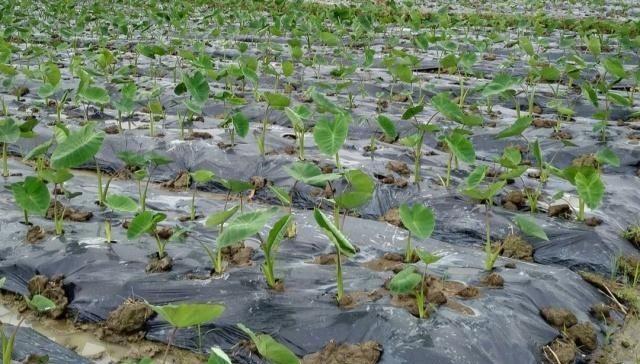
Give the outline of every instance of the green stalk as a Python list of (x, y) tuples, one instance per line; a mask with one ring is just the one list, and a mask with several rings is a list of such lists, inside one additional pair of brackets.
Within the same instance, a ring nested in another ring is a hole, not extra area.
[(196, 216), (195, 204), (196, 193), (197, 191), (197, 185), (196, 187), (194, 183), (194, 188), (192, 196), (191, 205), (191, 212), (190, 217), (191, 221), (194, 221)]
[(28, 212), (27, 210), (23, 210), (24, 216), (24, 220), (26, 225), (29, 225)]
[(405, 255), (405, 262), (408, 263), (412, 262), (413, 258), (413, 250), (411, 240), (412, 235), (410, 230), (408, 236), (407, 241)]
[(3, 169), (2, 176), (4, 177), (8, 177), (9, 175), (8, 164), (7, 147), (7, 143), (3, 143), (2, 150), (2, 155)]
[(343, 298), (344, 292), (342, 274), (342, 270), (341, 255), (339, 249), (337, 250), (336, 263), (337, 287), (338, 292), (337, 293), (337, 299), (340, 303), (342, 296)]
[(99, 205), (103, 207), (106, 196), (103, 192), (102, 175), (98, 162), (94, 157), (94, 159), (96, 166), (97, 182), (98, 186), (97, 187), (98, 189), (97, 194), (98, 192), (98, 197)]
[(420, 137), (418, 143), (415, 150), (414, 163), (414, 168), (415, 184), (419, 183), (421, 179), (421, 159), (422, 153), (421, 151), (423, 143), (424, 136), (424, 132), (420, 132)]
[(451, 170), (452, 162), (453, 158), (453, 154), (451, 153), (450, 152), (447, 166), (447, 172), (445, 182), (445, 187), (449, 187), (450, 186)]
[(339, 170), (343, 169), (342, 168), (340, 163), (339, 152), (336, 152), (335, 156), (336, 168)]
[(161, 242), (159, 237), (157, 233), (154, 233), (158, 250), (158, 256), (160, 259), (164, 257), (165, 255), (165, 245)]
[(222, 262), (222, 253), (220, 248), (218, 248), (216, 252), (216, 258), (214, 264), (215, 265), (214, 269), (216, 273), (221, 274), (223, 273)]
[(579, 198), (579, 208), (578, 217), (578, 221), (584, 221), (585, 217), (585, 203), (583, 199), (581, 198)]
[(419, 290), (416, 293), (416, 301), (418, 308), (419, 316), (422, 320), (426, 315), (425, 309), (424, 284), (424, 279), (425, 274), (423, 274), (423, 278), (420, 284)]

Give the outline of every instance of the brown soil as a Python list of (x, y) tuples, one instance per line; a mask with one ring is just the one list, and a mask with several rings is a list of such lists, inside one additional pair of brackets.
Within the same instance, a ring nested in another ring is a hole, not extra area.
[(389, 161), (386, 166), (387, 169), (391, 171), (399, 174), (404, 176), (408, 176), (412, 173), (411, 172), (407, 164), (403, 162), (397, 161)]
[(76, 209), (72, 207), (66, 207), (60, 202), (52, 201), (46, 213), (46, 219), (53, 219), (55, 214), (62, 215), (64, 210), (64, 219), (67, 220), (77, 222), (85, 222), (89, 220), (93, 217), (93, 213), (89, 211), (90, 212), (84, 212)]
[(28, 281), (28, 289), (31, 296), (39, 294), (49, 299), (54, 302), (56, 306), (54, 309), (47, 312), (50, 317), (56, 319), (62, 318), (69, 303), (63, 284), (64, 276), (57, 276), (50, 279), (46, 276), (42, 275), (36, 275)]
[(497, 245), (501, 247), (501, 255), (509, 258), (527, 261), (533, 261), (533, 246), (527, 242), (518, 235), (514, 234), (508, 234), (502, 242), (498, 242)]
[(562, 308), (548, 307), (540, 309), (540, 313), (547, 323), (559, 329), (563, 329), (572, 327), (578, 323), (576, 316), (569, 310)]
[(401, 221), (398, 208), (391, 208), (382, 216), (381, 220), (385, 221), (391, 224), (399, 227), (403, 227), (402, 221)]
[(32, 244), (37, 242), (45, 238), (46, 234), (46, 232), (41, 226), (37, 225), (32, 225), (29, 229), (26, 236), (26, 240), (27, 242)]
[(171, 227), (161, 226), (156, 228), (155, 232), (157, 235), (161, 240), (166, 240), (170, 239), (173, 234), (173, 230)]
[(603, 220), (597, 217), (593, 216), (585, 218), (584, 222), (587, 226), (594, 227), (601, 225), (603, 222)]
[(184, 171), (179, 172), (177, 176), (173, 179), (169, 181), (161, 183), (161, 187), (167, 188), (171, 190), (183, 190), (189, 187), (191, 180), (190, 175), (188, 171), (184, 170)]
[(237, 245), (226, 247), (222, 249), (222, 255), (223, 259), (227, 264), (235, 266), (247, 266), (252, 264), (253, 248), (244, 246), (244, 244), (237, 244)]
[(551, 139), (562, 140), (569, 140), (573, 138), (572, 134), (567, 130), (561, 130), (559, 131), (555, 131), (551, 133)]
[(325, 265), (332, 265), (336, 264), (337, 255), (335, 253), (331, 253), (329, 254), (325, 254), (319, 255), (314, 257), (313, 261), (311, 261), (312, 264)]
[(126, 300), (122, 305), (110, 313), (105, 323), (105, 327), (110, 331), (117, 334), (125, 334), (129, 335), (142, 330), (146, 322), (154, 313), (152, 309), (142, 301), (134, 300)]
[(556, 126), (557, 125), (557, 121), (548, 119), (543, 119), (539, 118), (533, 120), (532, 125), (536, 128), (552, 128)]
[(385, 290), (381, 289), (377, 289), (369, 292), (363, 291), (345, 292), (338, 304), (342, 308), (346, 309), (350, 309), (355, 307), (364, 303), (377, 301), (384, 296)]
[(543, 348), (543, 353), (546, 359), (546, 363), (557, 364), (570, 364), (574, 363), (576, 354), (576, 349), (575, 345), (573, 341), (560, 338), (556, 338), (553, 342)]
[(496, 288), (500, 288), (504, 286), (504, 278), (499, 274), (495, 272), (493, 272), (484, 277), (483, 276), (482, 282), (490, 287)]
[(580, 323), (573, 326), (568, 329), (567, 332), (568, 337), (573, 340), (577, 347), (581, 350), (587, 352), (592, 352), (597, 349), (597, 344), (598, 344), (596, 332), (594, 328), (590, 323), (584, 322), (585, 323)]
[(147, 265), (145, 268), (145, 273), (155, 273), (166, 272), (171, 271), (173, 264), (173, 260), (169, 255), (165, 253), (164, 257), (160, 258), (157, 253), (153, 253), (153, 254), (149, 256), (149, 260)]
[(607, 305), (603, 303), (598, 303), (593, 305), (590, 309), (590, 314), (595, 318), (600, 321), (609, 322), (611, 319), (611, 308)]
[(382, 346), (378, 343), (373, 341), (369, 341), (358, 344), (349, 344), (347, 343), (339, 344), (331, 340), (321, 351), (304, 356), (302, 360), (303, 364), (377, 364), (382, 354)]
[(267, 184), (267, 180), (265, 177), (261, 176), (252, 176), (249, 180), (249, 181), (253, 186), (256, 190), (264, 188)]
[(613, 334), (608, 345), (604, 346), (594, 361), (595, 364), (637, 363), (637, 361), (640, 356), (640, 342), (638, 339), (640, 336), (640, 320), (634, 315), (628, 315), (622, 326), (617, 332)]
[(553, 217), (559, 217), (563, 218), (568, 219), (570, 218), (572, 214), (572, 210), (570, 206), (570, 205), (563, 203), (564, 204), (550, 205), (548, 211), (548, 216)]
[[(459, 313), (469, 315), (474, 315), (473, 310), (454, 300), (453, 297), (468, 288), (464, 283), (453, 281), (445, 281), (440, 278), (432, 276), (426, 276), (423, 282), (426, 310), (433, 309), (443, 305)], [(397, 307), (403, 308), (410, 312), (414, 317), (419, 317), (419, 312), (414, 293), (397, 295), (392, 293), (391, 304)], [(388, 289), (388, 284), (390, 280), (385, 283), (385, 289)], [(472, 288), (467, 292), (473, 293)]]
[(632, 282), (636, 278), (636, 274), (640, 271), (640, 258), (633, 256), (621, 256), (618, 261), (619, 267), (619, 272), (626, 275)]
[(599, 164), (594, 154), (584, 154), (582, 155), (577, 157), (573, 160), (572, 161), (572, 166), (581, 167), (591, 167), (598, 168)]
[(480, 293), (478, 287), (468, 286), (460, 290), (457, 294), (457, 296), (468, 299), (471, 298), (476, 298), (479, 294)]
[(640, 249), (640, 228), (636, 226), (632, 226), (627, 229), (623, 234), (624, 237), (635, 246)]
[(29, 94), (30, 91), (28, 87), (22, 86), (18, 86), (20, 87), (17, 87), (12, 90), (12, 94), (18, 98), (18, 99), (28, 94)]
[(119, 134), (120, 132), (118, 125), (114, 124), (111, 124), (103, 129), (104, 133), (112, 135)]
[(404, 267), (404, 255), (397, 253), (385, 253), (383, 256), (364, 263), (363, 266), (374, 271), (392, 271), (396, 272), (400, 270)]
[(408, 180), (402, 177), (397, 177), (397, 178), (391, 175), (386, 175), (376, 174), (375, 177), (383, 184), (393, 185), (400, 188), (406, 188), (408, 185)]
[(513, 211), (518, 211), (526, 206), (526, 199), (524, 195), (521, 191), (518, 190), (514, 191), (510, 191), (504, 196), (502, 200), (502, 204), (504, 208)]
[(211, 139), (214, 137), (209, 133), (207, 132), (193, 131), (191, 134), (186, 137), (185, 136), (185, 140), (206, 139)]

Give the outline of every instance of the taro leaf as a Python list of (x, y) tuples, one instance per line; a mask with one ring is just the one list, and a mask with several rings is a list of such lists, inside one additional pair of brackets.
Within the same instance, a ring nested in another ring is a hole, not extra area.
[(328, 181), (332, 181), (341, 177), (341, 174), (333, 173), (323, 174), (319, 167), (312, 163), (308, 162), (295, 162), (289, 166), (284, 168), (290, 176), (295, 179), (302, 182), (313, 186), (324, 187)]
[(416, 116), (418, 114), (423, 111), (424, 107), (424, 104), (420, 103), (420, 104), (409, 107), (403, 114), (401, 117), (403, 120), (407, 120), (412, 118)]
[(52, 85), (48, 83), (44, 83), (39, 87), (36, 94), (42, 98), (46, 98), (50, 97), (54, 94), (56, 90), (55, 86)]
[(206, 183), (212, 180), (215, 176), (214, 172), (207, 170), (201, 169), (190, 173), (190, 177), (197, 183)]
[(280, 187), (273, 185), (269, 185), (268, 187), (282, 204), (286, 206), (291, 205), (291, 199), (287, 191)]
[(595, 35), (591, 35), (587, 40), (587, 46), (590, 52), (597, 58), (600, 56), (601, 52), (601, 45), (599, 37)]
[(561, 71), (557, 68), (551, 65), (550, 65), (543, 67), (540, 71), (541, 78), (545, 81), (558, 81), (562, 76)]
[(435, 225), (435, 217), (432, 209), (421, 204), (415, 204), (411, 206), (402, 203), (399, 208), (399, 212), (400, 218), (404, 226), (415, 236), (421, 239), (429, 238), (433, 232)]
[(335, 35), (333, 33), (327, 32), (320, 32), (319, 34), (319, 38), (322, 43), (328, 46), (336, 46), (340, 43), (340, 39)]
[(462, 133), (457, 132), (453, 132), (444, 138), (450, 151), (460, 160), (467, 163), (471, 163), (475, 162), (476, 157), (473, 145)]
[(38, 175), (42, 180), (50, 183), (59, 184), (63, 183), (73, 178), (73, 174), (67, 169), (59, 169), (55, 170), (50, 168), (45, 168), (38, 173)]
[(121, 90), (121, 96), (120, 100), (113, 102), (114, 107), (121, 113), (129, 113), (133, 112), (135, 105), (135, 96), (137, 91), (137, 87), (134, 82), (130, 82), (123, 86)]
[(264, 95), (268, 105), (273, 109), (282, 110), (290, 105), (290, 99), (284, 95), (279, 93), (265, 92)]
[(473, 187), (463, 189), (462, 192), (464, 194), (475, 200), (481, 201), (485, 201), (490, 200), (503, 188), (506, 183), (506, 180), (502, 180), (491, 184), (485, 188)]
[(265, 247), (265, 252), (269, 252), (269, 253), (277, 251), (280, 243), (283, 239), (286, 233), (289, 226), (293, 221), (293, 217), (290, 213), (277, 220), (269, 232), (266, 242)]
[(10, 186), (16, 203), (20, 208), (29, 212), (43, 214), (48, 209), (50, 202), (50, 195), (48, 190), (46, 184), (37, 178), (32, 176), (27, 176), (24, 181), (15, 183)]
[(348, 256), (353, 256), (357, 252), (355, 248), (349, 241), (346, 237), (329, 219), (322, 211), (315, 207), (314, 212), (314, 217), (317, 223), (322, 229), (327, 236), (337, 248), (341, 254)]
[(537, 138), (533, 144), (532, 150), (534, 157), (536, 160), (538, 168), (542, 169), (544, 162), (544, 161), (541, 148), (538, 140)]
[(614, 104), (626, 107), (630, 107), (632, 106), (632, 102), (626, 97), (620, 94), (615, 92), (610, 91), (606, 93), (606, 97)]
[(421, 249), (415, 249), (415, 252), (423, 263), (428, 266), (428, 265), (436, 262), (440, 260), (442, 257), (427, 252)]
[(240, 112), (236, 112), (231, 118), (236, 134), (243, 138), (248, 134), (249, 128), (249, 121), (247, 117), (242, 113)]
[(521, 153), (519, 149), (515, 147), (506, 147), (503, 151), (502, 155), (498, 161), (501, 166), (508, 168), (515, 168), (519, 166), (521, 162), (522, 158)]
[(479, 165), (467, 176), (466, 181), (466, 186), (470, 188), (472, 188), (478, 186), (484, 179), (486, 175), (488, 168), (486, 165)]
[(526, 37), (522, 36), (523, 37), (519, 37), (518, 42), (520, 47), (527, 55), (531, 57), (535, 56), (535, 53), (534, 48), (530, 39)]
[(395, 125), (393, 121), (387, 117), (383, 115), (379, 115), (377, 119), (378, 124), (382, 130), (387, 140), (391, 140), (392, 141), (396, 139), (398, 135)]
[(590, 101), (594, 107), (598, 107), (599, 103), (597, 95), (595, 90), (593, 89), (589, 83), (585, 81), (585, 82), (582, 83), (581, 87), (583, 92), (587, 97)]
[(244, 213), (239, 215), (229, 222), (228, 226), (224, 230), (218, 237), (216, 241), (216, 244), (219, 249), (238, 243), (260, 232), (268, 221), (276, 214), (277, 208), (258, 210)]
[(222, 211), (209, 215), (205, 222), (205, 226), (209, 228), (215, 228), (219, 227), (219, 225), (224, 223), (236, 213), (239, 209), (239, 204), (229, 209)]
[(87, 124), (79, 130), (70, 133), (62, 142), (58, 144), (51, 156), (50, 161), (52, 167), (57, 169), (77, 167), (88, 161), (95, 156), (102, 146), (104, 138), (104, 133), (95, 131), (92, 124)]
[(54, 87), (58, 85), (60, 82), (61, 78), (61, 74), (60, 70), (56, 64), (52, 62), (47, 62), (44, 67), (44, 72), (46, 83), (47, 83)]
[(183, 78), (183, 82), (193, 101), (197, 104), (201, 106), (206, 102), (209, 97), (209, 85), (205, 76), (198, 70), (194, 75), (190, 77), (186, 74)]
[(596, 158), (599, 163), (603, 164), (607, 164), (615, 167), (619, 167), (620, 165), (620, 160), (618, 156), (610, 149), (605, 147), (597, 152), (596, 154)]
[(0, 121), (0, 143), (10, 144), (11, 143), (15, 143), (20, 137), (20, 129), (13, 118), (7, 118)]
[(152, 151), (144, 154), (144, 158), (145, 162), (157, 167), (158, 166), (170, 164), (173, 161), (170, 158), (161, 154)]
[(389, 283), (389, 287), (392, 292), (396, 294), (404, 294), (412, 292), (421, 282), (424, 276), (416, 272), (416, 268), (413, 266), (409, 266), (398, 273), (391, 279)]
[(144, 211), (135, 216), (131, 221), (128, 228), (127, 233), (127, 239), (135, 239), (146, 233), (151, 233), (156, 228), (157, 223), (165, 219), (167, 215), (160, 213), (155, 213), (151, 211)]
[(544, 230), (534, 221), (521, 215), (519, 215), (514, 218), (515, 223), (518, 227), (525, 235), (535, 237), (547, 241), (549, 240)]
[(79, 96), (83, 99), (90, 103), (101, 105), (106, 104), (110, 102), (110, 97), (108, 93), (104, 88), (93, 86), (87, 86), (79, 91)]
[(255, 85), (257, 85), (259, 81), (259, 80), (258, 76), (254, 70), (248, 67), (242, 67), (242, 73), (245, 78)]
[(53, 310), (56, 308), (56, 304), (48, 298), (44, 296), (39, 294), (34, 294), (31, 298), (24, 296), (25, 300), (29, 307), (41, 313)]
[(447, 118), (457, 122), (461, 122), (464, 117), (464, 113), (457, 104), (451, 101), (449, 93), (444, 92), (438, 94), (431, 99), (431, 102), (435, 109)]
[(294, 71), (295, 70), (294, 65), (291, 61), (287, 60), (282, 62), (282, 72), (285, 77), (288, 77), (292, 75)]
[(605, 186), (602, 181), (599, 174), (594, 169), (589, 173), (585, 174), (579, 171), (575, 176), (575, 183), (577, 191), (579, 195), (590, 209), (595, 209), (599, 205), (603, 198), (605, 190)]
[(370, 176), (358, 169), (346, 171), (344, 176), (349, 184), (349, 187), (343, 192), (335, 197), (335, 201), (340, 207), (348, 209), (353, 209), (365, 204), (371, 199), (375, 188), (375, 184), (373, 180)]
[(214, 320), (221, 316), (225, 309), (225, 306), (220, 304), (204, 303), (193, 303), (171, 304), (160, 306), (152, 305), (147, 303), (148, 306), (161, 317), (168, 322), (173, 328), (185, 328), (202, 325)]
[(227, 354), (219, 347), (216, 346), (211, 348), (211, 352), (209, 357), (207, 361), (207, 364), (232, 364), (231, 360)]
[(530, 116), (524, 116), (517, 119), (512, 125), (505, 129), (499, 132), (496, 136), (497, 139), (499, 139), (521, 135), (531, 124), (534, 119)]
[(624, 67), (622, 63), (619, 59), (610, 57), (603, 60), (603, 66), (607, 72), (620, 79), (624, 79), (626, 77), (626, 73)]
[(20, 136), (24, 138), (31, 138), (35, 136), (36, 135), (33, 129), (39, 124), (39, 120), (34, 117), (30, 117), (26, 121), (19, 125), (20, 132)]
[(390, 69), (391, 74), (397, 79), (398, 79), (403, 82), (408, 83), (414, 82), (413, 81), (413, 73), (411, 67), (405, 64), (394, 64)]
[(314, 140), (320, 151), (326, 155), (333, 156), (338, 152), (346, 140), (348, 132), (349, 119), (346, 115), (340, 114), (335, 116), (333, 121), (325, 119), (318, 121), (315, 126), (313, 134)]
[(499, 175), (499, 178), (505, 180), (511, 180), (520, 177), (523, 173), (527, 171), (528, 167), (525, 165), (520, 165), (522, 166), (517, 166)]
[(288, 107), (286, 108), (285, 109), (285, 113), (288, 118), (291, 122), (294, 130), (304, 130), (304, 123), (301, 115), (297, 113), (297, 111)]
[(251, 338), (251, 340), (255, 345), (261, 357), (271, 364), (299, 364), (300, 362), (299, 358), (288, 348), (274, 339), (270, 335), (262, 334), (256, 334), (248, 328), (239, 322), (237, 325), (245, 334)]
[(218, 181), (227, 189), (234, 193), (241, 193), (245, 191), (252, 190), (254, 187), (251, 183), (243, 181), (232, 179), (225, 179), (219, 178)]
[(105, 201), (105, 205), (111, 209), (116, 211), (131, 212), (136, 212), (138, 209), (138, 204), (131, 198), (125, 195), (110, 194), (112, 195), (108, 195)]
[(335, 115), (340, 114), (344, 114), (346, 110), (344, 110), (330, 100), (324, 95), (315, 91), (310, 94), (314, 103), (319, 112), (328, 112)]
[(481, 92), (483, 97), (488, 97), (501, 94), (507, 91), (513, 90), (519, 82), (519, 80), (512, 77), (512, 76), (503, 73), (495, 76), (494, 79), (483, 87)]

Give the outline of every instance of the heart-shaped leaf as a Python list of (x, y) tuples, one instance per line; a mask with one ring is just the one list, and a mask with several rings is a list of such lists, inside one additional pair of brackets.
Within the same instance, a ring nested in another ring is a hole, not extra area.
[(219, 249), (238, 243), (256, 234), (262, 230), (267, 222), (276, 214), (277, 210), (276, 208), (247, 212), (239, 215), (229, 222), (228, 226), (224, 230), (218, 237), (216, 241), (216, 244)]
[(48, 190), (46, 184), (36, 177), (29, 176), (22, 182), (18, 182), (11, 185), (12, 192), (17, 205), (22, 209), (32, 213), (44, 214), (44, 212), (48, 209), (50, 202), (50, 195)]
[(104, 138), (104, 133), (95, 131), (92, 124), (88, 124), (77, 131), (72, 132), (60, 143), (56, 147), (51, 156), (50, 161), (52, 167), (58, 169), (78, 167), (93, 158), (98, 152), (102, 146)]
[(353, 256), (357, 252), (355, 248), (349, 241), (346, 237), (329, 219), (322, 211), (315, 207), (314, 212), (314, 217), (316, 222), (322, 229), (327, 236), (337, 248), (341, 254), (348, 256)]
[(415, 204), (411, 206), (403, 203), (399, 208), (399, 212), (400, 218), (404, 226), (415, 236), (422, 239), (429, 237), (433, 232), (435, 225), (435, 217), (432, 209), (420, 204)]
[(220, 317), (225, 310), (225, 306), (220, 304), (204, 303), (183, 303), (181, 304), (170, 304), (159, 306), (148, 304), (148, 306), (162, 318), (168, 322), (173, 328), (186, 328), (205, 324)]
[(514, 218), (514, 222), (523, 233), (528, 236), (536, 237), (543, 240), (547, 241), (549, 240), (544, 230), (534, 221), (530, 219), (520, 215), (519, 215)]

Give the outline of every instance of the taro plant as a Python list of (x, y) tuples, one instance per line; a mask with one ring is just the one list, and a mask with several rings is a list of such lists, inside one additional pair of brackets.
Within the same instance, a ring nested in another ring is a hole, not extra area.
[(334, 115), (332, 120), (325, 118), (320, 119), (315, 125), (313, 133), (314, 140), (320, 152), (331, 157), (334, 157), (337, 169), (342, 169), (340, 162), (339, 151), (347, 138), (350, 121), (350, 118), (347, 114), (339, 113)]
[(517, 215), (513, 220), (516, 226), (521, 230), (523, 234), (541, 239), (542, 240), (549, 241), (548, 237), (545, 232), (535, 221), (531, 219), (521, 215)]
[(266, 241), (262, 242), (261, 246), (264, 253), (265, 260), (262, 266), (262, 270), (268, 286), (272, 289), (276, 288), (277, 283), (281, 281), (275, 277), (274, 269), (275, 265), (275, 255), (279, 248), (281, 242), (286, 236), (290, 226), (293, 222), (293, 216), (288, 214), (279, 219), (270, 230)]
[(300, 364), (300, 360), (289, 348), (278, 342), (269, 335), (265, 334), (256, 334), (246, 326), (240, 323), (236, 324), (252, 341), (261, 357), (271, 364)]
[(422, 149), (424, 142), (425, 133), (438, 131), (440, 129), (435, 125), (430, 125), (431, 122), (437, 113), (435, 114), (424, 124), (418, 121), (417, 115), (424, 110), (424, 103), (419, 103), (408, 108), (403, 114), (401, 118), (404, 120), (413, 120), (413, 125), (417, 132), (401, 139), (399, 142), (404, 145), (413, 149), (414, 165), (414, 181), (417, 185), (421, 180), (421, 167)]
[(192, 186), (193, 191), (192, 196), (190, 207), (190, 218), (192, 221), (196, 219), (196, 205), (195, 207), (197, 189), (199, 184), (203, 184), (207, 183), (211, 181), (215, 178), (215, 174), (210, 171), (201, 169), (193, 172), (189, 174), (190, 178), (193, 182), (193, 188)]
[(260, 153), (264, 156), (266, 151), (266, 147), (265, 142), (267, 130), (269, 126), (270, 122), (269, 117), (272, 109), (279, 110), (283, 110), (290, 105), (290, 99), (286, 96), (282, 94), (278, 93), (270, 92), (266, 92), (262, 95), (267, 104), (264, 116), (263, 117), (262, 130), (260, 135), (258, 139), (258, 146)]
[(163, 305), (154, 305), (146, 303), (155, 313), (170, 324), (173, 329), (167, 341), (167, 347), (164, 353), (162, 363), (166, 362), (169, 351), (178, 330), (187, 328), (196, 327), (199, 333), (202, 325), (215, 320), (221, 316), (225, 310), (225, 306), (221, 304), (207, 303), (174, 303)]
[[(333, 198), (334, 208), (334, 222), (339, 229), (343, 227), (344, 223), (349, 210), (352, 210), (364, 205), (371, 200), (375, 187), (375, 182), (370, 176), (358, 169), (346, 171), (343, 175), (347, 183), (347, 187)], [(341, 223), (339, 218), (340, 210), (341, 209), (345, 210), (343, 217), (343, 222)]]
[(18, 125), (13, 118), (7, 118), (0, 121), (0, 142), (2, 145), (2, 176), (5, 178), (9, 176), (8, 159), (8, 145), (18, 141), (20, 137), (20, 129)]
[(339, 304), (343, 298), (344, 292), (342, 270), (342, 255), (350, 257), (356, 254), (357, 250), (349, 241), (336, 225), (334, 225), (326, 215), (320, 210), (317, 207), (314, 211), (314, 219), (318, 225), (329, 239), (334, 245), (336, 249), (336, 269), (337, 291), (336, 298)]
[(305, 105), (300, 105), (294, 108), (285, 107), (285, 112), (287, 116), (291, 122), (295, 135), (298, 148), (298, 157), (301, 161), (305, 159), (305, 137), (306, 127), (304, 123), (304, 120), (310, 117), (311, 112)]
[(249, 119), (241, 112), (239, 111), (227, 117), (223, 123), (222, 122), (220, 126), (230, 130), (230, 136), (231, 146), (235, 146), (235, 138), (236, 134), (242, 138), (246, 137), (248, 133), (249, 129)]
[[(122, 86), (119, 99), (112, 102), (112, 103), (118, 112), (118, 127), (121, 132), (122, 130), (122, 121), (125, 116), (130, 120), (130, 116), (134, 111), (135, 107), (135, 103), (137, 91), (137, 87), (135, 83), (130, 82)], [(131, 120), (127, 123), (130, 130), (131, 128)]]
[(441, 258), (416, 248), (415, 253), (425, 264), (425, 270), (423, 274), (418, 273), (415, 266), (409, 266), (398, 273), (390, 280), (389, 285), (390, 290), (396, 294), (413, 294), (415, 297), (418, 310), (418, 314), (421, 319), (426, 317), (425, 296), (425, 290), (426, 288), (424, 284), (426, 277), (427, 268), (429, 264), (436, 262)]
[[(212, 229), (218, 229), (220, 235), (224, 229), (224, 223), (228, 220), (238, 211), (240, 206), (236, 205), (229, 209), (226, 209), (222, 211), (209, 215), (205, 223), (205, 227)], [(209, 257), (211, 262), (213, 271), (219, 274), (223, 272), (222, 250), (220, 249), (213, 250), (203, 243), (201, 245), (204, 249)]]
[(127, 167), (133, 170), (133, 177), (137, 183), (140, 209), (143, 213), (146, 209), (146, 201), (149, 187), (153, 173), (158, 167), (169, 164), (173, 161), (167, 157), (152, 151), (141, 154), (129, 151), (122, 151), (117, 153), (118, 158), (124, 162)]
[(143, 234), (148, 234), (154, 237), (156, 243), (157, 251), (156, 252), (158, 259), (162, 259), (167, 255), (165, 247), (169, 241), (162, 239), (158, 233), (156, 225), (166, 219), (166, 214), (149, 211), (143, 211), (136, 215), (129, 224), (127, 231), (127, 238), (131, 240), (140, 238)]
[(562, 170), (554, 169), (553, 173), (569, 182), (576, 188), (578, 195), (578, 202), (577, 221), (584, 221), (585, 217), (585, 206), (594, 209), (599, 206), (604, 196), (605, 190), (605, 186), (601, 179), (599, 171), (595, 167), (589, 166), (570, 166)]
[(46, 212), (50, 204), (50, 195), (46, 185), (44, 182), (36, 177), (28, 176), (21, 182), (13, 183), (10, 187), (17, 205), (24, 211), (24, 223), (29, 225), (29, 213), (34, 213), (42, 215)]
[[(273, 193), (283, 206), (287, 207), (289, 215), (293, 216), (292, 213), (293, 204), (291, 192), (287, 192), (284, 188), (273, 185), (269, 185), (268, 187), (272, 193)], [(287, 225), (287, 229), (285, 237), (290, 238), (294, 238), (297, 234), (297, 229), (295, 221), (292, 216), (291, 222)], [(297, 183), (297, 181), (293, 184)]]
[(414, 250), (411, 241), (412, 235), (420, 239), (426, 239), (433, 233), (435, 225), (435, 217), (432, 209), (421, 204), (415, 204), (411, 206), (403, 203), (399, 208), (399, 213), (402, 223), (409, 231), (405, 252), (405, 262), (414, 262)]
[[(105, 200), (105, 206), (112, 210), (113, 212), (117, 211), (122, 212), (135, 213), (138, 209), (138, 204), (131, 198), (125, 195), (109, 194)], [(105, 220), (105, 228), (106, 240), (108, 243), (113, 242), (112, 237), (112, 229), (111, 218), (107, 217)]]

